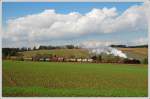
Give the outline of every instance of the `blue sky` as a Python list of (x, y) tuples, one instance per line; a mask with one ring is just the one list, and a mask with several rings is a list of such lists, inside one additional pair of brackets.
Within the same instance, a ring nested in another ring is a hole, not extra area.
[[(2, 19), (3, 27), (6, 28), (7, 26), (7, 21), (11, 19), (11, 20), (15, 19), (29, 15), (36, 14), (40, 13), (47, 9), (53, 9), (57, 12), (55, 13), (67, 14), (73, 12), (79, 12), (80, 14), (84, 14), (89, 12), (94, 8), (101, 9), (105, 7), (109, 9), (113, 7), (115, 7), (117, 10), (118, 16), (122, 16), (120, 15), (129, 8), (135, 5), (136, 5), (140, 6), (144, 4), (141, 2), (102, 2), (58, 2), (60, 3), (56, 2), (3, 2), (2, 9)], [(47, 41), (42, 44), (57, 44), (70, 42), (72, 43), (76, 43), (89, 40), (95, 40), (110, 41), (114, 41), (114, 40), (127, 42), (133, 39), (143, 38), (147, 38), (147, 30), (143, 30), (141, 31), (129, 33), (126, 33), (126, 31), (121, 31), (116, 33), (96, 34), (87, 34), (87, 35), (83, 37), (81, 36), (77, 38), (71, 38), (67, 39), (63, 38), (59, 40), (57, 38), (57, 42), (55, 39), (47, 39)], [(2, 41), (6, 41), (5, 44), (7, 44), (7, 39)], [(90, 26), (89, 28), (91, 28)]]

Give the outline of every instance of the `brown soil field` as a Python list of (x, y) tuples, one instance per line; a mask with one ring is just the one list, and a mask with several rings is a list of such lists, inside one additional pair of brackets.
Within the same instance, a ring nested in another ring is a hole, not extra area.
[(127, 54), (128, 57), (131, 57), (141, 59), (148, 57), (148, 48), (116, 48)]

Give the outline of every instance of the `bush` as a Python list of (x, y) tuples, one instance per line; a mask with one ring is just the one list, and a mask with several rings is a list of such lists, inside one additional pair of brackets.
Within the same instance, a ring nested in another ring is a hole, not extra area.
[(129, 64), (140, 64), (140, 61), (136, 59), (126, 59), (128, 58), (124, 59), (124, 63)]
[(144, 58), (142, 62), (144, 64), (148, 64), (148, 58)]

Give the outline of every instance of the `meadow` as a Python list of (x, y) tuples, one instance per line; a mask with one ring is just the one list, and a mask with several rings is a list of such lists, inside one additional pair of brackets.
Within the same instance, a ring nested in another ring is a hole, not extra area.
[[(21, 52), (21, 55), (22, 53), (24, 57), (31, 57), (36, 55), (37, 54), (43, 54), (41, 55), (47, 54), (51, 54), (59, 56), (68, 57), (72, 56), (76, 57), (80, 57), (85, 58), (90, 56), (89, 52), (87, 51), (89, 50), (83, 49), (55, 49), (53, 50), (43, 50), (27, 51)], [(128, 58), (133, 58), (141, 60), (143, 60), (143, 59), (148, 57), (148, 48), (116, 48), (120, 50), (128, 56)]]
[(148, 57), (148, 48), (117, 48), (123, 52), (129, 57), (141, 60)]
[(84, 49), (56, 49), (52, 50), (40, 50), (28, 51), (20, 52), (22, 53), (24, 57), (31, 57), (36, 55), (37, 54), (43, 54), (41, 55), (47, 54), (51, 54), (59, 56), (68, 57), (72, 56), (79, 57), (87, 57), (91, 54), (89, 54), (88, 50)]
[(92, 97), (90, 96), (99, 97), (134, 97), (144, 97), (148, 95), (148, 66), (143, 64), (107, 64), (85, 63), (71, 63), (63, 62), (65, 63), (59, 62), (41, 62), (19, 61), (8, 61), (4, 60), (2, 64), (2, 85), (3, 83), (2, 95), (7, 97), (8, 96), (39, 96), (44, 97), (49, 96), (53, 97), (66, 96), (75, 96), (79, 97), (86, 96)]

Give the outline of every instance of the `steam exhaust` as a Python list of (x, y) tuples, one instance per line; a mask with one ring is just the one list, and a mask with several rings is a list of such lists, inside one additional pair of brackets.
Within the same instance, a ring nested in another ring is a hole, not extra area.
[(103, 53), (108, 55), (111, 54), (115, 56), (118, 56), (123, 58), (127, 58), (127, 55), (120, 50), (116, 49), (117, 48), (113, 48), (109, 46), (108, 47), (109, 43), (105, 44), (103, 43), (105, 42), (97, 42), (93, 41), (95, 42), (84, 42), (78, 45), (82, 48), (88, 49), (90, 53), (98, 54), (102, 54)]

